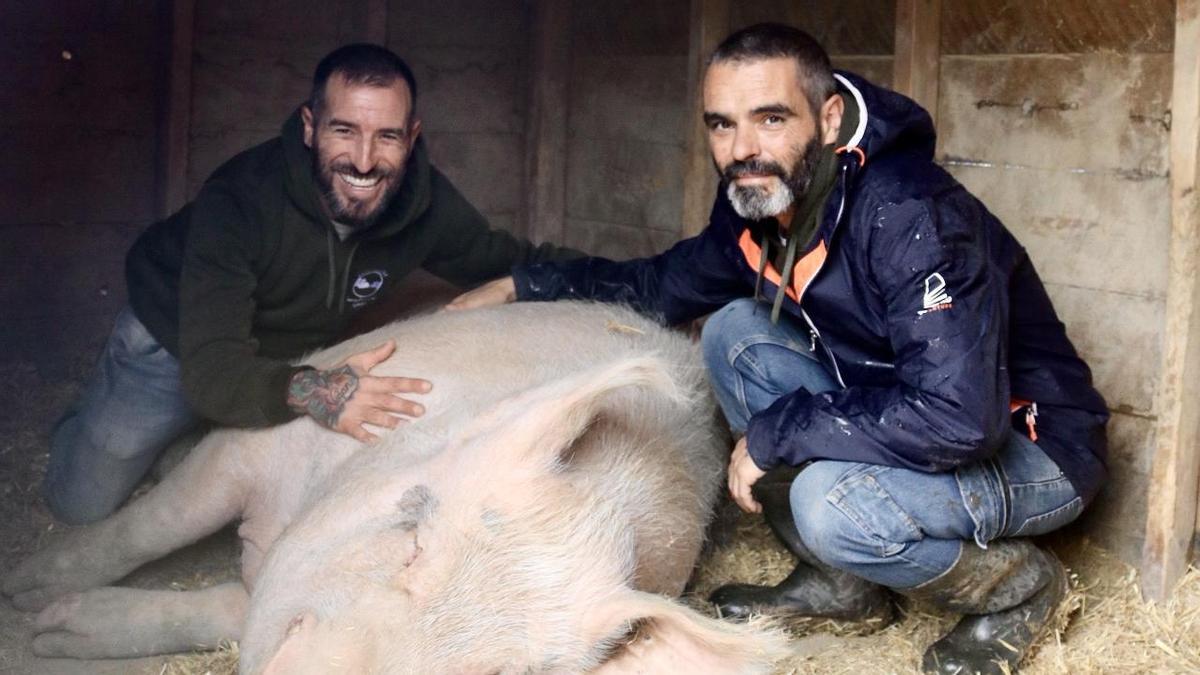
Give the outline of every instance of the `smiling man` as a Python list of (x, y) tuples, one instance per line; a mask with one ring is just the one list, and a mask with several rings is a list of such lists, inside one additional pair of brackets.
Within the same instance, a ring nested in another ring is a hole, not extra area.
[(356, 312), (386, 296), (401, 278), (418, 267), (463, 287), (507, 274), (513, 265), (574, 255), (547, 245), (537, 247), (492, 228), (429, 161), (416, 112), (416, 83), (405, 61), (382, 47), (362, 44), (341, 47), (322, 60), (315, 70), (311, 98), (285, 122), (280, 136), (238, 155), (213, 173), (193, 202), (143, 233), (126, 257), (129, 306), (121, 312), (95, 372), (83, 395), (60, 421), (53, 434), (44, 494), (54, 514), (68, 523), (92, 522), (111, 512), (125, 499), (164, 446), (203, 418), (224, 426), (272, 426), (306, 414), (325, 426), (366, 442), (374, 437), (364, 424), (387, 428), (424, 412), (417, 398), (436, 384), (409, 378), (372, 377), (369, 370), (403, 345), (383, 344), (325, 372), (291, 365), (289, 361), (329, 343), (344, 330)]
[(1028, 539), (1073, 521), (1095, 495), (1104, 477), (1106, 404), (1093, 387), (1089, 369), (1075, 352), (1024, 249), (985, 207), (933, 161), (934, 131), (929, 115), (912, 101), (848, 73), (834, 73), (821, 45), (798, 29), (767, 23), (736, 32), (710, 58), (702, 94), (711, 150), (721, 182), (707, 229), (652, 258), (621, 262), (592, 258), (524, 267), (455, 301), (460, 309), (506, 301), (580, 297), (629, 303), (674, 325), (712, 312), (701, 333), (705, 359), (718, 400), (738, 439), (729, 464), (729, 492), (745, 510), (760, 512), (798, 559), (796, 569), (776, 587), (725, 585), (710, 598), (727, 617), (763, 612), (855, 619), (885, 619), (892, 614), (890, 592), (923, 598), (966, 617), (925, 652), (924, 669), (943, 673), (1011, 673), (1064, 598), (1067, 581), (1061, 562)]

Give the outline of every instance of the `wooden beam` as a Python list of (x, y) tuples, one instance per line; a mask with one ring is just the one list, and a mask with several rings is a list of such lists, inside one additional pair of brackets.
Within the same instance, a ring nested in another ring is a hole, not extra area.
[(703, 118), (702, 90), (706, 58), (730, 32), (730, 0), (690, 0), (690, 31), (688, 65), (688, 104), (689, 114), (687, 143), (684, 167), (683, 202), (680, 236), (689, 237), (699, 233), (708, 223), (717, 184)]
[(388, 0), (366, 0), (365, 5), (366, 19), (365, 32), (365, 40), (370, 43), (381, 45), (387, 45), (388, 29)]
[(1163, 361), (1157, 395), (1156, 448), (1150, 478), (1146, 532), (1141, 569), (1142, 592), (1148, 598), (1158, 600), (1167, 598), (1186, 569), (1195, 531), (1200, 467), (1200, 274), (1200, 144), (1200, 0), (1177, 0), (1174, 42), (1174, 65), (1171, 110), (1170, 156), (1171, 229)]
[(937, 116), (940, 61), (940, 42), (941, 0), (896, 0), (894, 72), (893, 86), (895, 90), (912, 98), (929, 112), (936, 124)]
[(195, 0), (168, 0), (164, 7), (164, 30), (168, 37), (165, 48), (166, 64), (163, 74), (162, 102), (160, 106), (156, 182), (156, 211), (159, 217), (165, 217), (182, 207), (187, 200), (187, 178), (192, 87), (192, 68), (194, 33)]
[(571, 3), (563, 0), (537, 0), (534, 4), (531, 99), (527, 119), (525, 181), (527, 196), (525, 207), (525, 235), (534, 242), (548, 241), (563, 244), (565, 239), (566, 197), (567, 112), (569, 103), (570, 33)]

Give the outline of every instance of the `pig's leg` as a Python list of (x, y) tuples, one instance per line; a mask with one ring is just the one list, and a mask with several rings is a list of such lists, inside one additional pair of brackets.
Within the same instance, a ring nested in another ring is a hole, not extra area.
[(223, 641), (238, 640), (244, 621), (248, 597), (241, 584), (234, 582), (198, 591), (154, 591), (109, 587), (71, 594), (59, 599), (41, 612), (37, 618), (33, 652), (41, 657), (66, 657), (86, 659), (143, 656), (201, 649), (214, 649)]
[(12, 597), (14, 606), (25, 611), (38, 610), (65, 593), (93, 588), (116, 581), (138, 567), (215, 531), (242, 513), (250, 483), (246, 468), (237, 462), (240, 448), (232, 442), (249, 438), (251, 432), (219, 432), (208, 437), (162, 482), (145, 495), (103, 521), (69, 532), (44, 550), (28, 558), (4, 579), (3, 593)]

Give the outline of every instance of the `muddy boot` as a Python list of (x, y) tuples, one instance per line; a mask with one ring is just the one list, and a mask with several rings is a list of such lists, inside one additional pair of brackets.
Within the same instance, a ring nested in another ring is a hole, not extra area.
[(877, 620), (882, 627), (892, 619), (892, 606), (886, 589), (849, 573), (830, 567), (815, 557), (802, 542), (792, 517), (789, 497), (790, 485), (799, 470), (793, 468), (771, 471), (753, 486), (753, 495), (762, 504), (764, 517), (774, 533), (799, 560), (793, 572), (776, 586), (730, 584), (718, 588), (709, 597), (723, 617), (746, 618), (752, 613), (822, 617), (856, 621)]
[(1067, 577), (1061, 563), (1050, 553), (1036, 547), (1026, 539), (994, 540), (985, 551), (970, 542), (964, 542), (959, 560), (943, 575), (903, 593), (912, 597), (930, 600), (942, 608), (966, 614), (951, 631), (928, 648), (923, 659), (923, 672), (950, 674), (1006, 674), (1016, 672), (1018, 664), (1048, 626), (1067, 591)]

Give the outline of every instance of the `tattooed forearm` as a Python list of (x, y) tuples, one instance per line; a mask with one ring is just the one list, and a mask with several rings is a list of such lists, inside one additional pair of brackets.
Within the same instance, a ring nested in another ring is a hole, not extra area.
[(345, 406), (358, 388), (359, 379), (350, 366), (346, 365), (335, 369), (322, 371), (307, 370), (296, 373), (291, 379), (288, 390), (287, 403), (292, 409), (309, 415), (326, 428), (335, 428), (339, 417)]

